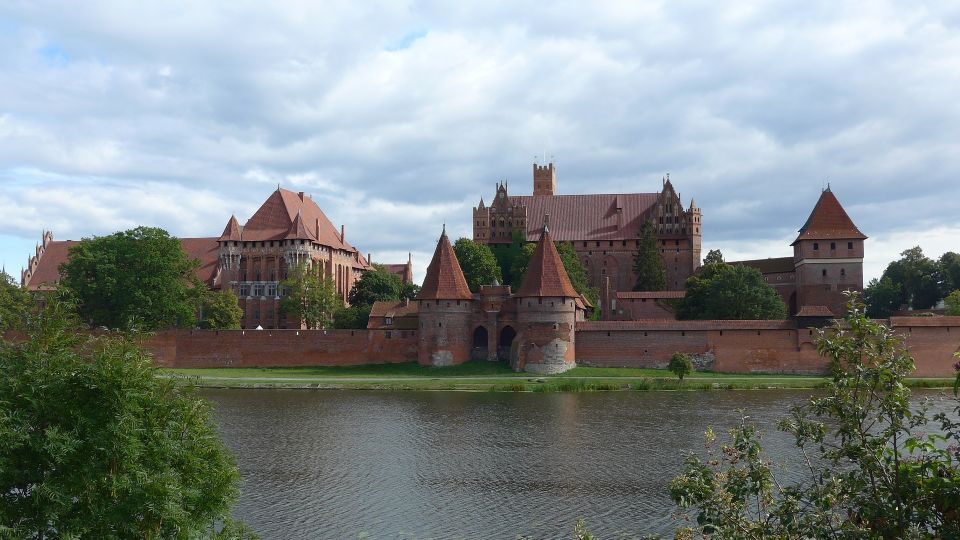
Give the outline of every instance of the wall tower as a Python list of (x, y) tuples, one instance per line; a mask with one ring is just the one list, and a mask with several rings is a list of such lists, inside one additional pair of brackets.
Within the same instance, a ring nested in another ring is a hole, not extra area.
[(417, 299), (419, 311), (419, 346), (418, 361), (421, 365), (444, 366), (460, 364), (469, 360), (472, 344), (470, 337), (470, 323), (473, 306), (473, 298), (444, 228)]
[(533, 177), (534, 183), (533, 196), (544, 195), (551, 196), (556, 194), (557, 187), (556, 172), (555, 165), (551, 162), (546, 165), (533, 164)]

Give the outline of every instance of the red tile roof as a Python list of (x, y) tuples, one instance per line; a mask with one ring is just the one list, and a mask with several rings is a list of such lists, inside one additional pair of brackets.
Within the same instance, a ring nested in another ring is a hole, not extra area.
[(680, 299), (685, 298), (686, 291), (627, 291), (625, 292), (616, 292), (616, 299)]
[(472, 299), (473, 297), (446, 233), (444, 229), (426, 274), (422, 288), (417, 298), (420, 300), (443, 299), (447, 300)]
[(282, 240), (286, 238), (299, 212), (305, 228), (313, 239), (324, 245), (348, 251), (356, 251), (354, 247), (342, 240), (333, 225), (316, 203), (307, 195), (280, 188), (274, 191), (246, 223), (242, 231), (243, 241)]
[(521, 297), (565, 297), (576, 298), (580, 296), (574, 289), (567, 274), (548, 228), (544, 227), (540, 239), (532, 256), (525, 276), (516, 296)]
[(784, 273), (791, 273), (795, 271), (795, 262), (793, 257), (781, 257), (777, 258), (773, 258), (738, 261), (727, 263), (731, 265), (741, 265), (755, 268), (763, 274)]
[(810, 305), (806, 306), (802, 306), (795, 316), (800, 317), (835, 317), (835, 315), (827, 306), (817, 305)]
[[(66, 241), (50, 241), (39, 259), (36, 269), (27, 281), (26, 286), (31, 290), (40, 290), (49, 289), (56, 285), (60, 279), (59, 266), (69, 260), (69, 248), (80, 242), (68, 240)], [(196, 276), (208, 285), (213, 285), (213, 281), (218, 265), (219, 249), (218, 238), (181, 238), (180, 242), (188, 258), (200, 260), (200, 265)]]
[(829, 188), (822, 192), (819, 199), (807, 220), (800, 230), (797, 238), (791, 245), (805, 239), (813, 240), (824, 239), (866, 239), (867, 237), (857, 228)]
[(393, 301), (375, 301), (371, 308), (370, 317), (402, 317), (406, 316), (417, 315), (419, 311), (419, 305), (415, 302)]
[(316, 235), (310, 233), (305, 226), (299, 210), (291, 225), (284, 239), (294, 239), (317, 240)]
[[(636, 240), (641, 225), (650, 217), (659, 195), (655, 193), (636, 193), (632, 194), (609, 194), (530, 196), (509, 196), (510, 203), (525, 205), (527, 209), (527, 241), (537, 241), (543, 228), (545, 215), (549, 214), (551, 232), (555, 241), (614, 240)], [(618, 208), (622, 209), (622, 218), (618, 218)], [(618, 222), (623, 224), (618, 228)]]
[(219, 239), (221, 241), (241, 241), (241, 229), (235, 215), (232, 215)]

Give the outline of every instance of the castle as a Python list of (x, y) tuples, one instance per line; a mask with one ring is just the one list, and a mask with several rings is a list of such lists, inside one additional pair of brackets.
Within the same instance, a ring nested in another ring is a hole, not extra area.
[[(576, 365), (578, 334), (585, 332), (592, 356), (605, 345), (595, 338), (601, 334), (649, 327), (677, 326), (682, 338), (700, 322), (675, 321), (666, 301), (684, 298), (683, 283), (700, 268), (702, 213), (693, 201), (685, 209), (669, 178), (664, 177), (660, 193), (597, 195), (557, 195), (556, 167), (534, 165), (533, 196), (509, 195), (506, 183), (498, 183), (493, 203), (486, 207), (482, 199), (473, 212), (473, 239), (496, 248), (519, 238), (537, 244), (519, 289), (493, 282), (471, 293), (444, 227), (418, 297), (412, 302), (376, 302), (371, 311), (366, 335), (380, 345), (363, 353), (386, 355), (384, 342), (416, 339), (415, 358), (420, 364), (438, 366), (459, 364), (471, 359), (508, 361), (514, 369), (543, 374), (559, 373)], [(201, 262), (197, 276), (211, 288), (234, 290), (244, 311), (242, 328), (300, 329), (300, 321), (287, 321), (278, 310), (283, 282), (290, 268), (303, 263), (320, 277), (331, 278), (344, 302), (357, 279), (372, 267), (369, 259), (347, 241), (344, 226), (337, 230), (310, 196), (277, 188), (243, 226), (231, 215), (220, 237), (180, 239), (186, 253)], [(844, 290), (862, 290), (865, 236), (854, 224), (828, 186), (821, 195), (792, 245), (794, 256), (731, 263), (756, 267), (778, 292), (789, 309), (791, 320), (750, 322), (758, 328), (795, 332), (799, 347), (801, 330), (843, 314)], [(670, 290), (633, 292), (632, 258), (638, 247), (638, 230), (647, 220), (654, 223)], [(35, 291), (51, 287), (59, 279), (58, 268), (67, 258), (72, 241), (55, 241), (48, 231), (21, 276), (23, 285)], [(571, 242), (589, 274), (590, 283), (603, 291), (598, 308), (605, 323), (585, 321), (592, 305), (572, 286), (554, 242)], [(407, 264), (388, 265), (387, 270), (412, 281), (412, 264), (408, 256)], [(713, 321), (713, 326), (734, 328), (736, 321)], [(644, 356), (652, 345), (644, 344)]]

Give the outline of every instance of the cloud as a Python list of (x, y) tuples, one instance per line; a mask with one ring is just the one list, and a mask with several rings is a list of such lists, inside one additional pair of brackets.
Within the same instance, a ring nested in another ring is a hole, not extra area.
[[(529, 193), (532, 156), (555, 156), (562, 193), (655, 191), (667, 170), (686, 200), (694, 196), (704, 212), (705, 247), (755, 256), (782, 256), (827, 181), (868, 236), (868, 265), (883, 265), (906, 237), (924, 240), (928, 232), (950, 226), (960, 191), (960, 7), (951, 2), (878, 2), (867, 5), (830, 2), (740, 2), (735, 6), (706, 2), (596, 2), (588, 8), (569, 1), (550, 6), (521, 2), (443, 3), (357, 2), (203, 5), (187, 2), (126, 3), (101, 0), (77, 6), (68, 2), (13, 3), (0, 9), (0, 210), (10, 217), (0, 224), (0, 259), (19, 261), (45, 223), (61, 238), (98, 234), (149, 221), (182, 235), (218, 235), (231, 212), (246, 220), (276, 185), (312, 192), (335, 223), (345, 223), (351, 242), (381, 261), (413, 251), (420, 276), (443, 222), (456, 234), (470, 235), (470, 208), (500, 180), (510, 180), (512, 192)], [(959, 249), (944, 232), (929, 249)]]

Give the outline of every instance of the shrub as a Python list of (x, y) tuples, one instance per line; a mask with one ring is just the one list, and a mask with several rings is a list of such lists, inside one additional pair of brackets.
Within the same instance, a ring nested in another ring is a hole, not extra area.
[(693, 364), (690, 356), (686, 354), (677, 352), (672, 356), (668, 365), (668, 369), (677, 376), (682, 383), (684, 377), (693, 371)]

